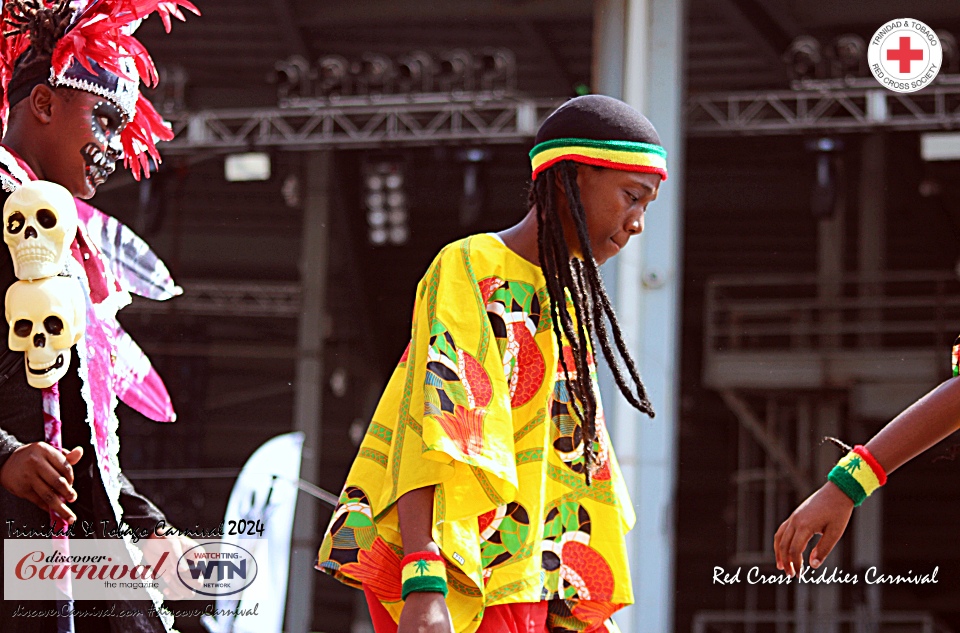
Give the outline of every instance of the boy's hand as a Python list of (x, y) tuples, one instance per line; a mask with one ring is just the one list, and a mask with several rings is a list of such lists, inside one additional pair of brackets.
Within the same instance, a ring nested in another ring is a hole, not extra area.
[(814, 533), (823, 535), (810, 554), (810, 564), (815, 570), (832, 550), (844, 532), (849, 521), (854, 507), (851, 499), (831, 482), (828, 482), (804, 501), (778, 529), (774, 540), (777, 568), (786, 572), (788, 576), (794, 576), (800, 573), (803, 564), (802, 555)]
[(435, 592), (420, 592), (408, 594), (402, 611), (398, 626), (398, 633), (453, 633), (452, 621), (443, 594)]
[(11, 454), (0, 471), (0, 484), (12, 494), (25, 499), (71, 524), (76, 520), (76, 516), (65, 503), (76, 501), (77, 494), (72, 486), (74, 479), (72, 466), (79, 461), (83, 453), (82, 447), (77, 447), (70, 451), (56, 449), (46, 442), (36, 442), (19, 447)]

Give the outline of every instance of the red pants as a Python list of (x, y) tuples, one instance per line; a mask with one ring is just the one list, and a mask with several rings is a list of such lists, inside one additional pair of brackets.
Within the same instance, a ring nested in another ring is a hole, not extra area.
[[(477, 633), (547, 633), (546, 622), (548, 610), (548, 602), (497, 605), (487, 608)], [(398, 626), (387, 611), (372, 593), (364, 588), (365, 595), (376, 633), (397, 633)]]

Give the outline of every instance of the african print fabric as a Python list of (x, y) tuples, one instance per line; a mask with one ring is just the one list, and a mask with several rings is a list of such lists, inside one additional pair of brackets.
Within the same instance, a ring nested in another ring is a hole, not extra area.
[(606, 430), (601, 409), (598, 413), (598, 469), (590, 487), (585, 486), (582, 430), (572, 410), (551, 321), (547, 292), (540, 268), (518, 256), (493, 235), (478, 235), (443, 248), (419, 284), (409, 345), (388, 383), (350, 472), (319, 552), (318, 568), (345, 583), (372, 591), (396, 620), (401, 612), (401, 561), (403, 554), (395, 501), (408, 491), (435, 484), (433, 536), (446, 559), (449, 587), (447, 599), (456, 632), (471, 633), (479, 626), (485, 606), (550, 601), (550, 631), (616, 631), (609, 615), (633, 600), (624, 537), (636, 520)]

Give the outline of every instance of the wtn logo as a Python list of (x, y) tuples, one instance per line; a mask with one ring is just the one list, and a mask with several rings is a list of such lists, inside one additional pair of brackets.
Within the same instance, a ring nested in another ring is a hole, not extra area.
[[(239, 594), (253, 583), (258, 573), (259, 563), (250, 551), (233, 543), (214, 541), (195, 546), (184, 553), (177, 567), (177, 576), (181, 583), (195, 593), (203, 596), (220, 597)], [(257, 546), (259, 541), (252, 539), (243, 541), (248, 545)]]
[(231, 561), (215, 561), (205, 560), (195, 561), (187, 560), (190, 574), (194, 580), (198, 580), (201, 576), (206, 580), (211, 580), (214, 570), (216, 570), (216, 576), (215, 580), (220, 581), (226, 578), (231, 580), (237, 577), (243, 579), (247, 579), (247, 560), (242, 560), (238, 565)]

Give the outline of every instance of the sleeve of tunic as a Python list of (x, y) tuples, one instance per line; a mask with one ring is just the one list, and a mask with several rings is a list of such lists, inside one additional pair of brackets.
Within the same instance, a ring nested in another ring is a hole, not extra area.
[(379, 515), (407, 491), (440, 483), (446, 496), (435, 522), (479, 516), (516, 496), (517, 482), (510, 397), (499, 352), (486, 311), (478, 280), (469, 263), (469, 241), (444, 248), (419, 284), (413, 318), (410, 346), (381, 400), (373, 419), (377, 423), (387, 423), (396, 430), (387, 460), (387, 477), (391, 485), (384, 487), (373, 511)]
[(477, 518), (513, 500), (519, 492), (510, 393), (499, 348), (487, 313), (479, 278), (488, 271), (474, 271), (469, 238), (446, 247), (434, 261), (418, 286), (409, 344), (384, 391), (348, 477), (319, 553), (317, 568), (351, 585), (368, 587), (397, 618), (400, 610), (400, 562), (403, 552), (396, 509), (397, 498), (412, 490), (435, 485), (433, 536), (447, 560), (451, 586), (459, 587), (456, 630), (471, 630), (483, 604), (483, 567)]

